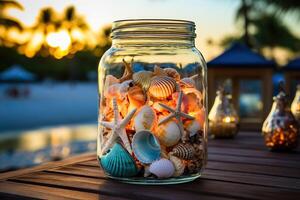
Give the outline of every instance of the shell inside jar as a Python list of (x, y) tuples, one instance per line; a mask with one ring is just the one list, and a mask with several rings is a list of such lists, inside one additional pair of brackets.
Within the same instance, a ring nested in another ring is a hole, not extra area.
[[(194, 78), (186, 77), (182, 78), (176, 69), (170, 68), (163, 69), (156, 65), (153, 71), (143, 71), (135, 72), (127, 66), (133, 66), (133, 64), (124, 63), (126, 69), (122, 78), (118, 79), (112, 75), (106, 76), (104, 91), (102, 98), (102, 117), (99, 123), (102, 129), (106, 131), (105, 137), (102, 141), (102, 149), (100, 157), (100, 163), (105, 172), (111, 176), (152, 178), (153, 179), (161, 179), (184, 176), (199, 173), (203, 166), (204, 151), (203, 136), (203, 130), (206, 117), (203, 105), (202, 92), (196, 88)], [(119, 157), (116, 159), (111, 156), (114, 154)], [(121, 152), (125, 156), (118, 156)], [(104, 162), (101, 158), (105, 158)]]

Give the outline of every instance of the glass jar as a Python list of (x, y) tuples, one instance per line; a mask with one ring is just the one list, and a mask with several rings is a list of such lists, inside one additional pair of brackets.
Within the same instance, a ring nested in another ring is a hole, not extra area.
[(293, 101), (291, 105), (291, 110), (296, 119), (297, 119), (299, 125), (300, 123), (300, 84), (298, 85), (297, 86), (297, 90)]
[(239, 128), (239, 118), (231, 100), (231, 95), (225, 94), (223, 89), (219, 89), (217, 93), (214, 103), (210, 112), (209, 113), (208, 117), (209, 123), (209, 133), (212, 138), (232, 138), (236, 136), (238, 132)]
[(292, 150), (296, 148), (298, 144), (298, 139), (299, 129), (296, 121), (288, 105), (288, 99), (286, 94), (284, 91), (280, 91), (278, 95), (272, 99), (274, 100), (271, 110), (268, 116), (264, 122), (262, 128), (262, 132), (264, 136), (265, 144), (270, 150), (275, 151), (281, 151)]
[(99, 106), (97, 154), (100, 165), (108, 177), (129, 183), (142, 184), (171, 184), (191, 181), (200, 176), (206, 162), (207, 126), (207, 87), (206, 82), (207, 72), (205, 60), (201, 54), (195, 47), (195, 24), (189, 21), (177, 20), (123, 20), (114, 22), (112, 28), (112, 46), (102, 57), (98, 67)]

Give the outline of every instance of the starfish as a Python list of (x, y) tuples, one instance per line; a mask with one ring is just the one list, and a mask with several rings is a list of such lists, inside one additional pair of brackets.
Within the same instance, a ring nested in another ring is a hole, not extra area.
[(164, 104), (160, 103), (158, 104), (161, 106), (165, 109), (169, 111), (170, 113), (170, 114), (161, 120), (159, 121), (158, 125), (160, 125), (167, 122), (173, 118), (174, 118), (177, 120), (180, 131), (182, 137), (182, 141), (186, 141), (185, 140), (188, 136), (185, 132), (183, 126), (182, 120), (181, 119), (182, 117), (185, 118), (193, 120), (195, 118), (181, 111), (181, 107), (183, 95), (183, 93), (184, 92), (180, 91), (179, 96), (177, 100), (177, 104), (175, 109), (172, 108)]
[(132, 79), (133, 72), (132, 69), (133, 61), (133, 57), (130, 63), (127, 63), (123, 58), (123, 61), (125, 68), (123, 75), (119, 80), (121, 83), (124, 81), (131, 79)]
[(132, 149), (128, 138), (126, 132), (125, 128), (128, 123), (129, 123), (131, 119), (134, 115), (137, 109), (132, 109), (122, 120), (121, 118), (118, 107), (117, 103), (116, 98), (113, 98), (113, 99), (114, 121), (110, 122), (106, 121), (100, 121), (99, 124), (103, 126), (112, 130), (111, 136), (109, 138), (106, 142), (102, 150), (102, 154), (106, 153), (107, 152), (109, 148), (111, 148), (113, 144), (114, 144), (118, 137), (120, 137), (125, 147), (130, 154), (132, 154)]

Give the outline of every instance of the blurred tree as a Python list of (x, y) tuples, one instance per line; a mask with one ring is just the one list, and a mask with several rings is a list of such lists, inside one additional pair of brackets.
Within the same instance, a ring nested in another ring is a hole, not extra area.
[(298, 16), (300, 20), (300, 1), (298, 0), (264, 0), (266, 4), (267, 5), (271, 5), (276, 7), (276, 12), (279, 13), (292, 13), (298, 15)]
[(14, 1), (8, 1), (0, 0), (0, 45), (11, 46), (15, 45), (14, 44), (14, 42), (9, 40), (7, 37), (8, 33), (9, 30), (15, 28), (19, 30), (23, 30), (21, 29), (23, 28), (20, 22), (16, 19), (12, 17), (7, 14), (7, 10), (11, 9), (12, 8), (21, 10), (24, 8), (18, 2)]
[(243, 39), (245, 44), (250, 47), (252, 46), (250, 41), (249, 28), (250, 23), (249, 12), (252, 11), (253, 7), (253, 5), (252, 1), (246, 0), (241, 0), (241, 4), (236, 13), (236, 21), (243, 19), (243, 26), (244, 32)]
[(22, 5), (15, 1), (4, 0), (0, 0), (0, 25), (5, 27), (7, 28), (12, 27), (16, 27), (20, 29), (22, 29), (22, 26), (19, 21), (9, 16), (7, 16), (6, 11), (7, 10), (11, 8), (13, 8), (23, 10), (23, 9)]
[(300, 51), (300, 39), (294, 36), (289, 29), (282, 21), (277, 15), (271, 14), (261, 14), (260, 16), (255, 19), (253, 19), (253, 23), (255, 26), (255, 32), (253, 35), (254, 40), (255, 38), (256, 43), (260, 45), (262, 47), (266, 47), (270, 49), (272, 53), (275, 47), (280, 47), (291, 50), (291, 51), (295, 52)]

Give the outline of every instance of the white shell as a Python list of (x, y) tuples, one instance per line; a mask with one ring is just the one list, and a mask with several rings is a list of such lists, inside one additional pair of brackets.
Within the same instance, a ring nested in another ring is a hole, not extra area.
[(172, 146), (178, 143), (181, 137), (181, 135), (180, 130), (177, 124), (173, 121), (169, 121), (169, 122), (163, 124), (159, 126), (158, 127), (154, 134), (155, 134), (158, 139), (159, 139), (160, 143), (168, 147)]
[(185, 125), (186, 129), (190, 132), (190, 136), (194, 136), (199, 130), (202, 130), (202, 128), (198, 120), (196, 118), (195, 120), (189, 121), (185, 123)]
[(137, 132), (143, 130), (152, 130), (155, 126), (157, 121), (157, 117), (155, 111), (150, 106), (146, 105), (139, 110), (135, 118), (134, 119), (134, 125), (135, 129)]
[(175, 177), (181, 176), (184, 172), (185, 166), (184, 162), (180, 159), (178, 157), (174, 156), (172, 156), (171, 154), (170, 159), (172, 162), (175, 168), (175, 171), (173, 175)]
[(156, 161), (151, 164), (149, 170), (151, 173), (155, 175), (159, 178), (167, 178), (171, 177), (174, 173), (175, 172), (175, 168), (172, 162), (169, 160), (163, 158), (161, 159)]
[(181, 83), (185, 85), (183, 86), (190, 87), (195, 87), (196, 83), (195, 82), (192, 78), (183, 78), (182, 80), (181, 78)]
[(173, 78), (166, 76), (158, 76), (153, 78), (152, 77), (151, 83), (149, 88), (149, 92), (151, 96), (157, 99), (162, 100), (172, 95), (176, 88), (176, 82)]

